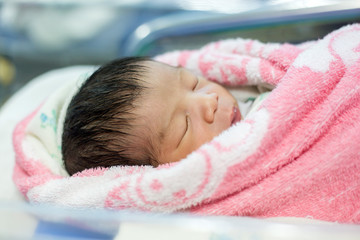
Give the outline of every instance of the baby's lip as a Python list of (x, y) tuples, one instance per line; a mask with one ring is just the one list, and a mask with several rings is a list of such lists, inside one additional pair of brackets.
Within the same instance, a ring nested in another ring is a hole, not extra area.
[(239, 108), (236, 106), (234, 106), (232, 111), (231, 118), (231, 126), (235, 124), (236, 123), (241, 121), (241, 114)]

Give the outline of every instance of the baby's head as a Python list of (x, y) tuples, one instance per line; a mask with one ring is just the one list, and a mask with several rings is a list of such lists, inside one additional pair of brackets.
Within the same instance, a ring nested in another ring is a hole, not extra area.
[(95, 167), (107, 167), (121, 165), (148, 165), (157, 166), (161, 164), (179, 161), (193, 151), (216, 136), (236, 122), (241, 118), (237, 103), (234, 97), (222, 86), (198, 76), (183, 68), (170, 66), (147, 58), (133, 57), (113, 61), (101, 67), (89, 77), (70, 102), (65, 119), (62, 141), (62, 152), (66, 169), (71, 175), (82, 170)]

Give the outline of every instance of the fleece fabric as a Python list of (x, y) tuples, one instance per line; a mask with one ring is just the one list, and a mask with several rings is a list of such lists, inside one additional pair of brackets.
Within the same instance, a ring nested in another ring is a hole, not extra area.
[(360, 223), (360, 29), (360, 24), (354, 24), (342, 28), (329, 34), (322, 39), (298, 45), (267, 43), (246, 39), (231, 39), (211, 43), (198, 50), (170, 52), (155, 58), (175, 66), (183, 66), (214, 81), (230, 86), (251, 85), (266, 83), (276, 86), (256, 110), (250, 113), (241, 121), (195, 151), (179, 162), (154, 168), (150, 166), (130, 166), (90, 169), (70, 177), (64, 169), (60, 149), (63, 117), (69, 97), (69, 89), (74, 89), (75, 84), (66, 87), (56, 93), (30, 115), (18, 124), (13, 136), (16, 161), (13, 178), (18, 188), (30, 202), (54, 204), (68, 207), (126, 209), (161, 212), (190, 212), (203, 215), (229, 215), (263, 217), (305, 217), (334, 222)]

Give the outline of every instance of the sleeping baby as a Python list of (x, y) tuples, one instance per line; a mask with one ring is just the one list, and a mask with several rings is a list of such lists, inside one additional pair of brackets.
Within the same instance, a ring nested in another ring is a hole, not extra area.
[(242, 119), (237, 101), (231, 93), (221, 85), (196, 75), (185, 68), (175, 67), (144, 57), (130, 57), (113, 61), (101, 67), (89, 77), (73, 98), (67, 110), (62, 140), (62, 151), (66, 169), (71, 175), (85, 169), (97, 167), (107, 167), (121, 165), (149, 165), (156, 166), (166, 163), (178, 161)]
[[(230, 39), (208, 44), (199, 49), (175, 51), (158, 56), (154, 59), (135, 57), (116, 60), (99, 68), (78, 88), (84, 78), (69, 74), (61, 75), (61, 79), (69, 79), (69, 84), (60, 89), (17, 125), (13, 135), (15, 162), (13, 177), (16, 186), (29, 202), (59, 205), (69, 207), (123, 209), (170, 213), (185, 212), (203, 215), (228, 215), (266, 218), (281, 217), (295, 217), (345, 223), (360, 223), (360, 78), (360, 25), (354, 24), (339, 29), (318, 40), (297, 45), (259, 42), (255, 40)], [(257, 86), (265, 83), (277, 87), (268, 94), (260, 94), (244, 112), (240, 99), (230, 87)]]

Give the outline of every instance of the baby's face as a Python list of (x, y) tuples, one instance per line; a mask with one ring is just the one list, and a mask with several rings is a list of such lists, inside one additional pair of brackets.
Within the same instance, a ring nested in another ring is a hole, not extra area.
[(241, 120), (241, 117), (237, 102), (233, 96), (222, 86), (198, 76), (183, 68), (176, 68), (157, 62), (147, 62), (146, 65), (150, 68), (149, 78), (145, 80), (147, 89), (146, 89), (138, 107), (135, 111), (141, 117), (139, 124), (147, 127), (139, 131), (140, 136), (147, 134), (152, 134), (150, 137), (153, 148), (157, 150), (156, 157), (159, 164), (174, 162), (178, 161), (182, 159), (205, 143), (211, 140), (233, 124)]

